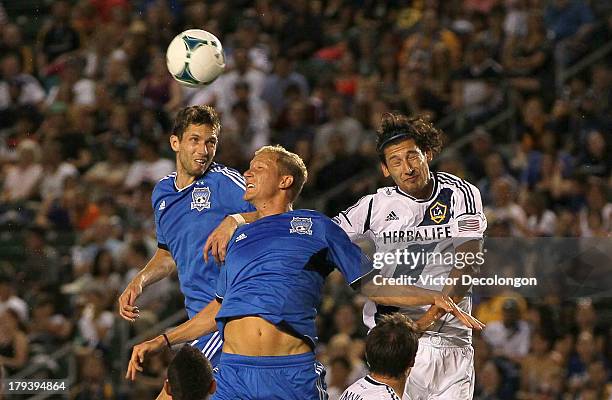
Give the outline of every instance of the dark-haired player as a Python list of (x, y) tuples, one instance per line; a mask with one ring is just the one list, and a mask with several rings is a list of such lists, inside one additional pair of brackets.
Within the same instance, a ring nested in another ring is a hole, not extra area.
[(382, 317), (377, 324), (369, 333), (366, 339), (366, 348), (365, 353), (370, 373), (347, 388), (339, 400), (401, 400), (407, 378), (414, 364), (418, 346), (418, 329), (415, 323), (401, 313), (393, 313)]
[[(404, 251), (415, 256), (419, 255), (418, 259), (398, 259), (383, 268), (383, 273), (396, 276), (401, 275), (417, 279), (416, 286), (441, 291), (452, 296), (464, 312), (471, 313), (470, 287), (461, 285), (463, 275), (474, 274), (480, 256), (482, 237), (487, 225), (483, 210), (479, 191), (475, 186), (452, 174), (430, 171), (429, 164), (442, 148), (441, 132), (429, 122), (419, 118), (411, 118), (398, 114), (386, 114), (377, 135), (377, 149), (383, 174), (393, 179), (395, 186), (381, 188), (374, 194), (365, 196), (334, 219), (354, 241), (365, 235), (375, 242), (377, 253)], [(464, 400), (473, 398), (474, 378), (472, 332), (452, 315), (433, 308), (428, 311), (427, 307), (411, 307), (400, 310), (423, 326), (429, 325), (421, 338), (414, 368), (406, 386), (406, 394), (411, 400), (430, 399)], [(383, 314), (399, 311), (396, 307), (380, 306), (370, 301), (364, 307), (364, 323), (372, 329)], [(444, 285), (438, 278), (458, 278), (457, 284)]]
[(167, 378), (164, 384), (164, 389), (168, 396), (174, 400), (205, 400), (215, 391), (216, 385), (211, 364), (202, 354), (199, 350), (191, 346), (183, 346), (170, 363), (167, 369)]
[[(193, 317), (214, 298), (219, 270), (213, 261), (205, 262), (202, 257), (202, 248), (210, 232), (228, 215), (255, 210), (250, 204), (243, 200), (245, 185), (243, 177), (235, 170), (213, 162), (220, 132), (220, 124), (218, 116), (214, 109), (208, 106), (192, 106), (183, 109), (177, 114), (169, 143), (176, 154), (176, 171), (160, 180), (153, 190), (152, 198), (158, 246), (155, 254), (142, 270), (134, 277), (118, 300), (119, 313), (125, 320), (134, 321), (140, 313), (135, 304), (143, 289), (178, 270), (181, 291), (185, 297), (185, 305), (189, 319)], [(192, 345), (200, 349), (213, 365), (217, 364), (223, 342), (217, 333), (195, 339)]]

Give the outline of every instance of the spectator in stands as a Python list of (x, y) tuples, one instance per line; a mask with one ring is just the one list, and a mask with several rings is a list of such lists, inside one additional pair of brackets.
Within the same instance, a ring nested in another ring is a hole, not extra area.
[(473, 123), (477, 123), (489, 116), (502, 105), (503, 98), (503, 94), (500, 87), (496, 83), (502, 75), (502, 67), (494, 60), (490, 57), (490, 50), (487, 44), (481, 41), (472, 43), (467, 50), (466, 62), (463, 67), (458, 70), (454, 73), (454, 77), (452, 93), (452, 107), (456, 110), (464, 108), (468, 116)]
[(71, 3), (67, 0), (56, 0), (51, 7), (51, 19), (45, 25), (38, 35), (37, 56), (38, 72), (46, 73), (48, 66), (55, 61), (62, 55), (77, 50), (80, 46), (80, 39), (77, 31), (70, 25)]
[(266, 74), (252, 66), (248, 56), (248, 49), (242, 48), (235, 48), (233, 56), (235, 65), (233, 69), (219, 77), (213, 84), (216, 101), (216, 108), (221, 115), (226, 115), (230, 113), (232, 105), (237, 101), (236, 95), (234, 90), (235, 86), (238, 81), (244, 81), (248, 83), (249, 90), (252, 97), (259, 99), (263, 89)]
[(87, 400), (92, 399), (109, 400), (114, 398), (114, 393), (112, 384), (108, 378), (108, 371), (104, 363), (102, 355), (98, 350), (84, 353), (79, 366), (79, 377), (76, 386), (70, 390), (75, 400)]
[(42, 354), (49, 354), (71, 336), (73, 327), (72, 322), (65, 316), (56, 312), (55, 299), (46, 294), (42, 294), (36, 299), (34, 308), (32, 310), (32, 316), (28, 336), (30, 344), (43, 346)]
[(42, 162), (45, 178), (39, 187), (40, 195), (43, 200), (48, 198), (53, 199), (60, 198), (63, 190), (65, 180), (69, 178), (78, 176), (78, 170), (70, 163), (63, 160), (62, 155), (61, 144), (57, 141), (51, 141), (44, 144), (42, 149), (43, 157)]
[(28, 355), (29, 343), (26, 335), (20, 325), (20, 318), (18, 312), (9, 306), (0, 311), (0, 331), (3, 333), (0, 336), (0, 365), (5, 367), (9, 375), (12, 375), (25, 365), (28, 359)]
[(39, 162), (41, 152), (40, 147), (36, 142), (29, 140), (23, 140), (17, 147), (17, 162), (13, 165), (7, 167), (2, 193), (0, 197), (3, 202), (10, 203), (31, 200), (37, 195), (39, 187), (38, 186), (43, 174), (43, 169)]
[(578, 55), (584, 53), (587, 42), (594, 28), (594, 17), (590, 8), (583, 0), (555, 0), (546, 7), (545, 19), (549, 34), (553, 38), (556, 43), (556, 55), (557, 63), (563, 66), (567, 66)]
[[(45, 97), (45, 91), (35, 77), (24, 72), (23, 65), (23, 61), (20, 55), (13, 53), (2, 53), (3, 55), (0, 61), (0, 71), (1, 75), (0, 86), (0, 111), (3, 118), (10, 118), (8, 110), (14, 110), (17, 106), (24, 105), (29, 105), (37, 107), (41, 106)], [(1, 126), (7, 127), (3, 123)]]
[(309, 87), (306, 78), (301, 74), (295, 71), (294, 61), (285, 55), (280, 54), (274, 62), (274, 69), (272, 74), (266, 76), (263, 87), (261, 96), (262, 100), (266, 101), (270, 108), (272, 115), (277, 116), (286, 106), (284, 95), (285, 92), (290, 85), (296, 85), (299, 90), (302, 97), (306, 97), (309, 92)]
[(29, 317), (28, 305), (23, 299), (16, 294), (16, 288), (15, 281), (3, 272), (0, 276), (0, 313), (10, 308), (14, 312), (18, 315), (19, 322), (27, 322)]
[(503, 305), (503, 320), (489, 323), (483, 331), (483, 337), (492, 347), (494, 355), (503, 356), (518, 362), (528, 353), (530, 344), (530, 330), (527, 322), (521, 319), (518, 303), (513, 299), (507, 299)]
[(150, 72), (140, 81), (139, 86), (145, 105), (156, 110), (164, 110), (169, 113), (176, 112), (181, 104), (181, 89), (178, 83), (168, 73), (165, 57), (158, 53), (153, 56), (150, 66)]
[(332, 136), (340, 135), (344, 136), (346, 149), (348, 154), (352, 154), (356, 152), (363, 139), (363, 131), (360, 123), (354, 118), (348, 115), (345, 110), (345, 105), (341, 96), (334, 96), (329, 101), (327, 114), (329, 117), (329, 121), (321, 126), (317, 131), (314, 144), (314, 151), (321, 154), (328, 154), (329, 141)]
[(91, 184), (101, 186), (107, 190), (118, 191), (125, 180), (130, 167), (127, 156), (127, 149), (119, 143), (112, 143), (105, 146), (105, 157), (95, 163), (87, 172), (84, 177), (85, 181)]
[(138, 147), (137, 152), (138, 160), (131, 165), (124, 182), (124, 186), (129, 189), (133, 189), (142, 183), (149, 183), (153, 184), (157, 183), (160, 179), (169, 174), (174, 170), (174, 165), (168, 158), (162, 158), (159, 154), (158, 145), (155, 141), (142, 139)]
[(531, 352), (522, 360), (521, 367), (521, 391), (523, 396), (532, 396), (545, 391), (548, 378), (551, 374), (562, 373), (562, 366), (556, 361), (551, 353), (551, 340), (545, 336), (542, 331), (534, 331), (531, 336)]

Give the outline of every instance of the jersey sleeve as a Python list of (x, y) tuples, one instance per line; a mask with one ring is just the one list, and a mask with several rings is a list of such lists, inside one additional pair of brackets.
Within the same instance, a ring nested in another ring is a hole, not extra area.
[(373, 271), (373, 264), (362, 252), (358, 246), (351, 242), (348, 235), (340, 227), (327, 219), (326, 226), (325, 239), (329, 250), (327, 255), (328, 261), (334, 265), (342, 274), (346, 281), (355, 289), (362, 278)]
[(466, 182), (457, 189), (453, 195), (453, 212), (454, 218), (451, 224), (451, 232), (455, 246), (459, 245), (471, 239), (482, 238), (487, 227), (487, 222), (483, 209), (480, 191), (475, 186)]
[(222, 302), (226, 292), (227, 286), (227, 266), (222, 266), (221, 269), (217, 282), (217, 286), (215, 294), (215, 299), (216, 297), (217, 301)]
[(167, 243), (161, 228), (160, 223), (161, 212), (159, 209), (161, 201), (158, 195), (157, 196), (155, 188), (152, 195), (152, 205), (153, 209), (155, 226), (156, 230), (156, 235), (158, 247), (165, 250), (169, 250)]
[(255, 207), (251, 204), (243, 199), (246, 188), (245, 180), (237, 171), (226, 167), (221, 167), (215, 171), (219, 173), (222, 184), (220, 186), (225, 206), (228, 214), (248, 212), (255, 211)]
[(355, 204), (344, 211), (340, 212), (333, 220), (348, 236), (351, 240), (364, 234), (368, 230), (373, 206), (373, 195), (368, 195), (363, 197)]

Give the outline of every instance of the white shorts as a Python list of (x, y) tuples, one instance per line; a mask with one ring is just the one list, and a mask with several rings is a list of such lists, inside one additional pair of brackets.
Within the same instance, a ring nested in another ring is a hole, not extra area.
[(423, 336), (419, 341), (419, 345), (414, 366), (411, 371), (405, 386), (404, 400), (472, 400), (474, 391), (474, 380), (475, 376), (473, 363), (474, 351), (471, 345), (459, 347), (448, 343), (442, 338), (434, 336)]

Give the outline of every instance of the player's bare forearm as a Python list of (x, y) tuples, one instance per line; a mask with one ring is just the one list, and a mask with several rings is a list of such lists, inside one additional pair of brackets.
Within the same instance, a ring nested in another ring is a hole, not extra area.
[[(445, 286), (442, 291), (446, 295), (450, 296), (455, 303), (459, 303), (464, 297), (470, 287), (469, 285), (463, 285), (463, 275), (476, 276), (475, 262), (465, 263), (462, 268), (454, 267), (450, 272), (448, 281), (453, 283)], [(417, 322), (418, 328), (427, 328), (431, 326), (438, 320), (444, 316), (447, 312), (434, 304)], [(466, 253), (476, 254), (482, 250), (481, 240), (471, 240), (459, 246), (455, 249), (455, 253)], [(467, 257), (471, 260), (476, 260), (476, 257)], [(467, 258), (464, 256), (464, 260)]]
[(118, 310), (121, 317), (133, 323), (139, 316), (139, 312), (138, 308), (135, 304), (137, 299), (141, 294), (145, 287), (166, 277), (176, 270), (176, 265), (169, 251), (158, 248), (156, 252), (149, 262), (145, 266), (131, 281), (120, 296), (118, 300)]
[(216, 315), (222, 305), (216, 300), (212, 300), (209, 304), (191, 319), (180, 325), (166, 334), (171, 344), (181, 343), (192, 340), (217, 330), (215, 319)]
[(435, 296), (440, 293), (410, 285), (394, 287), (384, 286), (372, 288), (373, 284), (363, 289), (368, 298), (378, 304), (390, 306), (402, 307), (406, 307), (424, 305), (430, 305), (435, 303)]
[(135, 277), (132, 281), (140, 282), (143, 288), (148, 286), (172, 274), (176, 269), (176, 264), (169, 251), (158, 248), (152, 258), (145, 266)]

